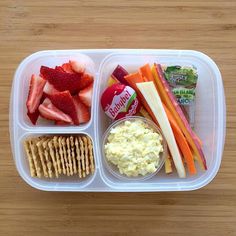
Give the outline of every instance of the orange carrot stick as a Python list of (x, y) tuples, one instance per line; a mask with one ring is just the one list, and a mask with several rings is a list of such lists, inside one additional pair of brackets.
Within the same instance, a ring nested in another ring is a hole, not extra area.
[(181, 130), (175, 120), (173, 116), (170, 112), (165, 106), (163, 103), (163, 106), (165, 110), (167, 116), (171, 126), (177, 143), (182, 153), (187, 165), (188, 170), (191, 175), (193, 175), (197, 173), (194, 162), (194, 158), (188, 143)]
[(154, 82), (154, 84), (156, 83), (152, 73), (151, 68), (149, 64), (145, 64), (144, 66), (140, 67), (140, 73), (141, 73), (143, 77), (147, 78), (148, 81), (150, 81)]

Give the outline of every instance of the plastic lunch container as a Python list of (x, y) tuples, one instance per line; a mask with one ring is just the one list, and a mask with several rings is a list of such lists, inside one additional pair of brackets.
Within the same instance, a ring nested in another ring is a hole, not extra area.
[[(225, 102), (224, 91), (220, 72), (213, 60), (201, 52), (188, 50), (114, 49), (89, 49), (87, 50), (63, 50), (41, 51), (33, 54), (23, 60), (16, 71), (12, 87), (10, 106), (10, 136), (13, 155), (17, 170), (22, 178), (31, 186), (38, 189), (48, 191), (102, 191), (121, 192), (182, 191), (198, 189), (208, 184), (216, 175), (220, 166), (224, 144), (226, 119)], [(128, 181), (121, 180), (112, 175), (102, 163), (102, 138), (110, 122), (100, 106), (100, 97), (106, 86), (106, 83), (111, 73), (118, 64), (125, 67), (130, 72), (136, 71), (142, 65), (146, 63), (152, 63), (157, 61), (161, 64), (172, 65), (193, 65), (197, 68), (199, 77), (196, 90), (195, 131), (203, 141), (203, 150), (207, 160), (208, 171), (203, 171), (199, 170), (197, 175), (183, 179), (178, 178), (177, 173), (166, 175), (163, 168), (156, 176), (144, 181)], [(35, 127), (30, 123), (26, 115), (26, 107), (25, 105), (28, 92), (29, 81), (32, 73), (38, 74), (41, 65), (54, 66), (67, 62), (71, 58), (87, 60), (88, 68), (95, 78), (94, 90), (91, 113), (91, 120), (86, 124), (79, 126), (64, 127), (62, 126), (53, 126), (46, 122), (40, 121)], [(26, 156), (23, 147), (23, 140), (29, 136), (34, 136), (46, 134), (80, 134), (81, 132), (90, 136), (93, 142), (95, 163), (96, 167), (94, 174), (86, 179), (81, 180), (75, 176), (71, 177), (63, 177), (56, 179), (45, 179), (31, 178)]]

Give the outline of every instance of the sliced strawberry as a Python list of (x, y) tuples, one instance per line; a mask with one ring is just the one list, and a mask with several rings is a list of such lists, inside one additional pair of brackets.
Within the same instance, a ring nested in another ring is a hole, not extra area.
[(37, 109), (40, 103), (41, 98), (43, 94), (43, 89), (46, 83), (46, 81), (42, 78), (38, 76), (37, 78), (34, 74), (31, 77), (29, 90), (28, 97), (26, 104), (28, 111), (28, 113), (34, 113)]
[(93, 77), (88, 75), (84, 75), (76, 73), (72, 74), (71, 73), (61, 72), (51, 68), (43, 66), (41, 66), (40, 72), (45, 79), (54, 86), (57, 90), (62, 91), (68, 90), (73, 94), (77, 93), (79, 90), (83, 89), (93, 82)]
[(37, 121), (39, 116), (39, 112), (37, 108), (36, 111), (32, 113), (27, 112), (27, 115), (31, 121), (33, 125), (35, 125)]
[(74, 123), (74, 124), (78, 125), (79, 123), (79, 119), (78, 121), (77, 115), (76, 108), (72, 97), (69, 91), (67, 89), (67, 91), (55, 93), (49, 96), (50, 99), (53, 104), (59, 109), (71, 117)]
[(62, 72), (66, 72), (65, 71), (62, 66), (57, 66), (56, 65), (55, 70)]
[(48, 98), (46, 98), (43, 103), (39, 106), (39, 109), (38, 109), (41, 116), (47, 119), (51, 120), (64, 122), (68, 123), (72, 123), (72, 121), (71, 117), (64, 113), (55, 106), (52, 103)]
[(83, 74), (85, 71), (85, 64), (74, 60), (70, 60), (69, 62), (73, 71), (77, 73), (79, 73)]
[(75, 72), (72, 68), (71, 64), (69, 63), (65, 63), (61, 66), (65, 72), (70, 73), (75, 73)]
[(89, 121), (90, 119), (90, 112), (88, 107), (83, 104), (80, 100), (78, 96), (75, 96), (73, 97), (77, 112), (77, 116), (80, 124), (83, 123), (85, 123)]
[(44, 94), (48, 95), (52, 95), (52, 94), (60, 92), (56, 89), (55, 89), (53, 85), (52, 85), (48, 82), (46, 82), (46, 83), (43, 90)]
[(82, 103), (83, 102), (86, 106), (91, 107), (92, 98), (93, 88), (93, 83), (91, 84), (87, 87), (79, 92), (79, 97)]

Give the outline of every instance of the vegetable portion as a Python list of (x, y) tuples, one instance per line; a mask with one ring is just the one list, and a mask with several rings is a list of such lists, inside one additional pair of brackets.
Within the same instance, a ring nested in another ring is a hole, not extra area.
[(159, 92), (162, 100), (163, 102), (170, 111), (175, 119), (177, 124), (178, 124), (186, 138), (196, 157), (199, 164), (200, 164), (201, 168), (206, 170), (207, 169), (206, 162), (204, 155), (195, 134), (192, 130), (182, 111), (177, 102), (172, 92), (171, 91), (169, 86), (165, 79), (164, 79), (161, 67), (159, 64), (154, 64), (152, 70), (156, 83)]
[(185, 178), (186, 176), (185, 168), (184, 168), (181, 156), (172, 130), (166, 114), (160, 98), (159, 95), (156, 90), (155, 86), (153, 82), (145, 82), (143, 83), (137, 83), (137, 86), (140, 91), (148, 104), (159, 124), (162, 130), (165, 137), (174, 162), (179, 176), (181, 178)]

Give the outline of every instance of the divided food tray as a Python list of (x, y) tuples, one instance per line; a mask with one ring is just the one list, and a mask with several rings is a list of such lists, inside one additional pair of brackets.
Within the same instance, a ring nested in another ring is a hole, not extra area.
[[(224, 144), (225, 134), (225, 118), (226, 116), (224, 91), (220, 72), (214, 61), (201, 52), (188, 50), (114, 49), (89, 49), (87, 50), (63, 50), (41, 51), (33, 54), (23, 60), (16, 71), (12, 87), (10, 106), (10, 127), (11, 143), (13, 155), (17, 169), (20, 175), (28, 184), (37, 189), (49, 191), (105, 191), (122, 192), (169, 191), (175, 191), (194, 190), (202, 187), (208, 184), (216, 175), (220, 166)], [(120, 180), (109, 173), (105, 166), (101, 148), (103, 135), (110, 123), (100, 106), (100, 99), (102, 93), (106, 87), (107, 80), (114, 69), (118, 64), (126, 68), (129, 72), (133, 72), (146, 63), (153, 63), (155, 62), (167, 65), (193, 65), (197, 68), (199, 77), (196, 90), (195, 131), (203, 141), (203, 150), (207, 160), (208, 171), (203, 171), (199, 170), (197, 176), (188, 176), (184, 179), (178, 178), (177, 173), (166, 175), (164, 169), (155, 176), (150, 179), (142, 181), (126, 181)], [(56, 126), (40, 120), (36, 126), (32, 125), (28, 119), (25, 105), (27, 97), (30, 77), (32, 73), (39, 74), (40, 66), (43, 65), (51, 67), (62, 64), (73, 58), (86, 61), (89, 72), (93, 74), (95, 79), (90, 121), (84, 125), (76, 126)], [(54, 134), (87, 134), (92, 139), (94, 151), (95, 164), (96, 168), (94, 174), (82, 180), (75, 176), (50, 179), (41, 178), (41, 179), (31, 177), (25, 151), (23, 147), (23, 140), (28, 137)]]

